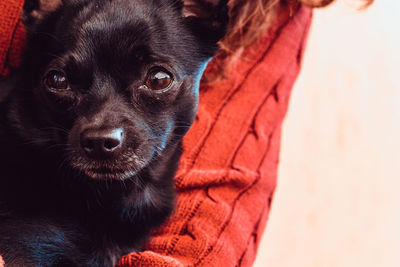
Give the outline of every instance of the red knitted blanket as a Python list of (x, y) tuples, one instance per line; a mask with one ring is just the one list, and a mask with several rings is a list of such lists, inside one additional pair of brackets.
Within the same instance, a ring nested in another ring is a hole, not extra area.
[[(199, 112), (196, 121), (184, 140), (184, 150), (176, 180), (176, 185), (178, 192), (178, 206), (172, 218), (161, 228), (154, 232), (154, 236), (144, 252), (128, 254), (120, 261), (119, 266), (251, 266), (254, 260), (258, 244), (266, 223), (276, 182), (276, 178), (282, 121), (286, 112), (291, 89), (300, 69), (301, 57), (311, 17), (311, 10), (302, 6), (291, 18), (288, 14), (281, 14), (274, 24), (261, 40), (246, 50), (236, 69), (232, 68), (225, 78), (210, 85), (201, 84)], [(24, 42), (24, 29), (19, 19), (23, 0), (0, 0), (0, 75), (8, 74), (9, 69), (17, 66)], [(218, 57), (209, 64), (205, 74), (210, 76), (217, 66)]]

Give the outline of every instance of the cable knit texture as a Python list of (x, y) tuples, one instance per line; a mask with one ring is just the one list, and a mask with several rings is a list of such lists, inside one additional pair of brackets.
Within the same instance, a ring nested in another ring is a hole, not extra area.
[(20, 0), (1, 0), (0, 3), (0, 76), (8, 74), (10, 68), (14, 68), (18, 66), (20, 62), (20, 54), (23, 49), (25, 41), (25, 31), (22, 23), (20, 19), (20, 16), (24, 1)]
[[(120, 267), (135, 266), (251, 266), (254, 260), (259, 242), (267, 220), (276, 183), (281, 127), (282, 121), (286, 112), (291, 89), (300, 69), (301, 57), (311, 18), (311, 10), (301, 6), (291, 17), (285, 10), (281, 12), (263, 38), (246, 50), (235, 68), (226, 73), (226, 77), (211, 84), (201, 84), (199, 109), (198, 115), (192, 128), (184, 139), (183, 149), (184, 151), (176, 178), (176, 186), (178, 193), (178, 203), (175, 213), (165, 225), (153, 233), (153, 237), (143, 252), (126, 255), (119, 263)], [(19, 16), (23, 4), (23, 0), (0, 0), (0, 74), (4, 75), (19, 64), (19, 56), (24, 44), (24, 32)], [(220, 58), (216, 57), (210, 62), (205, 75), (212, 75), (217, 68)]]

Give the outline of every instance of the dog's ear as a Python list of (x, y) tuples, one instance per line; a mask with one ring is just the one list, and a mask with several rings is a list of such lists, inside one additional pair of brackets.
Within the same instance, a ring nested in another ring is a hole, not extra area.
[(31, 26), (35, 24), (36, 22), (40, 21), (46, 16), (51, 13), (55, 11), (62, 5), (64, 1), (62, 0), (26, 0), (24, 4), (24, 6), (22, 16), (22, 20), (26, 26)]
[(189, 26), (190, 30), (204, 42), (216, 43), (225, 35), (228, 22), (228, 0), (182, 0), (181, 5), (182, 5), (181, 10), (183, 18), (184, 16), (185, 23)]

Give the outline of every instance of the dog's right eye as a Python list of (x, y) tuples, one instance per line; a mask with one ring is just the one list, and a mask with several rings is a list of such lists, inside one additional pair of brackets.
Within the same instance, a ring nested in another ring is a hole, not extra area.
[(63, 72), (53, 70), (53, 71), (48, 72), (45, 78), (45, 83), (50, 89), (57, 90), (64, 90), (69, 89), (69, 84), (67, 79), (64, 73), (61, 73)]
[(154, 91), (160, 91), (165, 90), (169, 88), (173, 81), (172, 74), (169, 73), (165, 70), (161, 68), (156, 68), (151, 70), (148, 74), (148, 76), (145, 83), (146, 87)]

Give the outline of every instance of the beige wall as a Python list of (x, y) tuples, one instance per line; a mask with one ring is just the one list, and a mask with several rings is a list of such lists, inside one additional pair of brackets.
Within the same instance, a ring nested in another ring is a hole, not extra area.
[(350, 6), (336, 5), (328, 9), (316, 11), (301, 74), (294, 90), (284, 128), (278, 185), (269, 222), (260, 247), (256, 267), (266, 266), (271, 267), (358, 267), (400, 267), (400, 0), (376, 0), (375, 4), (366, 11), (358, 12)]

